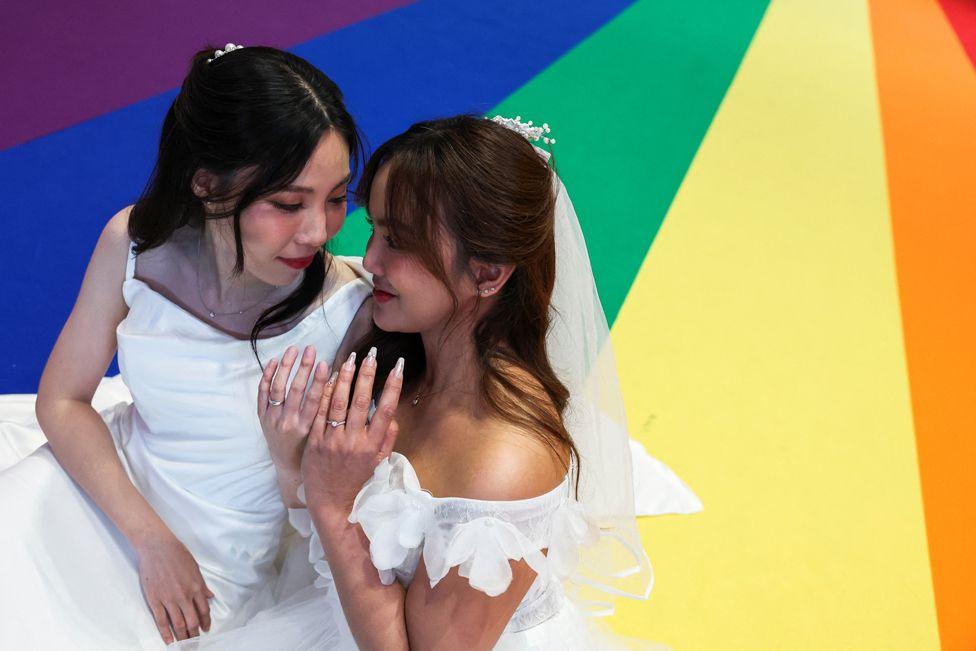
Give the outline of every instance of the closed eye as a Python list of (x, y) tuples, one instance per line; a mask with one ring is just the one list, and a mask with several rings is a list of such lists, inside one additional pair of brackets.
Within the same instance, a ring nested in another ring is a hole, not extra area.
[[(387, 235), (382, 235), (383, 239), (391, 250), (397, 250), (398, 248), (396, 244), (393, 240), (391, 236)], [(368, 213), (365, 218), (368, 225), (370, 229), (371, 237), (375, 234), (375, 230), (376, 228), (373, 219), (368, 216)]]
[(276, 208), (285, 212), (292, 213), (296, 212), (300, 210), (304, 207), (302, 203), (287, 204), (275, 201), (269, 202)]

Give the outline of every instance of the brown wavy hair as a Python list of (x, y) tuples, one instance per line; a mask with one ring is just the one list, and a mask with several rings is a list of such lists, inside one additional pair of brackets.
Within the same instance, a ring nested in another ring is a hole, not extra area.
[[(466, 115), (418, 123), (380, 146), (367, 162), (355, 193), (361, 206), (368, 206), (374, 178), (383, 166), (389, 167), (385, 211), (388, 228), (398, 250), (414, 257), (450, 292), (455, 306), (451, 321), (458, 315), (459, 299), (450, 287), (450, 275), (439, 252), (443, 236), (450, 237), (456, 245), (455, 272), (466, 269), (472, 258), (489, 264), (514, 265), (513, 273), (499, 293), (494, 306), (476, 323), (473, 335), (481, 372), (481, 395), (488, 407), (503, 419), (527, 431), (539, 434), (562, 461), (579, 455), (561, 417), (570, 396), (551, 366), (546, 349), (546, 337), (550, 324), (550, 303), (556, 272), (554, 229), (554, 174), (549, 165), (523, 137), (508, 128), (479, 117)], [(379, 373), (389, 372), (398, 356), (406, 357), (406, 381), (419, 377), (425, 370), (425, 354), (418, 334), (386, 333), (375, 326), (360, 350), (377, 345)]]

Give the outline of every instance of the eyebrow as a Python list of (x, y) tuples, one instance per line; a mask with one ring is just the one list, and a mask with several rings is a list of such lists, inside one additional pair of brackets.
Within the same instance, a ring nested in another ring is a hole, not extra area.
[[(312, 193), (314, 192), (313, 188), (291, 184), (282, 189), (286, 191), (308, 193)], [(338, 188), (349, 183), (352, 177), (351, 172), (350, 172), (338, 183), (330, 191), (330, 193), (334, 191)]]

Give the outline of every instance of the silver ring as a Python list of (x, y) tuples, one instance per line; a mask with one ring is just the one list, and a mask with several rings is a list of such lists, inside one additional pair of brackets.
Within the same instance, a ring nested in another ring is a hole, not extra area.
[(283, 404), (284, 400), (280, 400), (280, 401), (272, 399), (269, 397), (268, 401), (271, 406), (279, 406)]
[(346, 420), (337, 421), (335, 420), (330, 420), (326, 422), (331, 426), (331, 427), (336, 428), (346, 423)]

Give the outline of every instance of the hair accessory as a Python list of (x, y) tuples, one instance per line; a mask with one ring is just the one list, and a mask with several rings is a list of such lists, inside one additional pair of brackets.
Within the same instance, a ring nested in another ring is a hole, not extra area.
[(517, 116), (513, 119), (497, 115), (491, 120), (518, 133), (530, 141), (537, 141), (541, 139), (546, 145), (556, 144), (556, 139), (548, 137), (550, 130), (549, 124), (545, 123), (541, 126), (534, 126), (531, 120), (525, 123), (521, 122), (521, 116)]
[(236, 45), (232, 43), (229, 43), (225, 45), (224, 49), (217, 49), (214, 54), (213, 58), (207, 59), (207, 63), (211, 63), (218, 58), (233, 51), (241, 49), (245, 46), (241, 45)]

